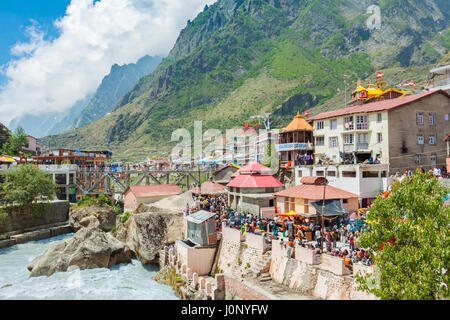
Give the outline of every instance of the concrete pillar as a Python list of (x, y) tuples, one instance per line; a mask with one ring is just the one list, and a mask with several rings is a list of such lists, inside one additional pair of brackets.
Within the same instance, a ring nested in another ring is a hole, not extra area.
[(197, 273), (193, 273), (192, 278), (192, 283), (194, 287), (195, 289), (199, 283), (199, 277)]
[(192, 279), (193, 272), (191, 268), (187, 268), (186, 273), (187, 273), (187, 277), (188, 279)]
[(206, 284), (206, 292), (207, 294), (211, 294), (212, 292), (212, 286), (211, 282), (207, 281)]
[(222, 225), (222, 237), (225, 237), (226, 221), (225, 223), (223, 220)]
[(206, 285), (206, 279), (202, 277), (202, 278), (199, 279), (200, 289), (205, 289)]
[(216, 274), (215, 277), (217, 289), (221, 290), (225, 290), (225, 278), (224, 274)]

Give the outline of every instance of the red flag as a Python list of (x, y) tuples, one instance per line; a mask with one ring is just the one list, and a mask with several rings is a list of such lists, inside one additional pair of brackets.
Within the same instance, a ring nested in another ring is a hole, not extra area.
[(291, 165), (291, 161), (288, 161), (288, 163), (286, 167), (286, 170), (290, 170), (289, 169)]
[(381, 79), (384, 75), (385, 74), (381, 72), (377, 72), (377, 79)]
[(248, 130), (249, 128), (249, 123), (247, 123), (249, 122), (245, 123), (245, 130)]
[(417, 85), (415, 83), (415, 82), (411, 80), (409, 84), (408, 85), (412, 87)]
[(309, 111), (306, 110), (305, 113), (305, 117), (309, 117), (310, 113), (309, 115)]

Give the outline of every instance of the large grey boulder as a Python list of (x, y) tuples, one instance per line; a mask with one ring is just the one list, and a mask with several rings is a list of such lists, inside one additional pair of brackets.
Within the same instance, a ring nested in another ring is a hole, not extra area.
[(121, 263), (130, 262), (132, 253), (127, 245), (118, 240), (109, 233), (106, 233), (100, 229), (100, 223), (93, 217), (87, 217), (81, 222), (86, 226), (79, 230), (72, 238), (61, 241), (47, 250), (43, 255), (35, 259), (29, 264), (28, 269), (32, 276), (51, 275), (56, 272), (67, 271), (69, 267), (77, 267), (81, 269), (100, 268), (111, 267)]
[(119, 224), (114, 235), (120, 240), (126, 243), (140, 261), (145, 264), (154, 263), (158, 257), (159, 251), (167, 244), (175, 242), (177, 240), (182, 239), (182, 235), (184, 227), (183, 215), (181, 213), (170, 211), (156, 210), (152, 212), (143, 212), (131, 214), (130, 218), (123, 224)]
[(100, 224), (100, 227), (103, 231), (108, 232), (112, 230), (116, 225), (116, 215), (112, 208), (108, 207), (84, 207), (71, 210), (69, 214), (69, 223), (72, 228), (75, 232), (82, 228), (80, 221), (87, 217), (93, 216), (93, 217), (97, 218)]

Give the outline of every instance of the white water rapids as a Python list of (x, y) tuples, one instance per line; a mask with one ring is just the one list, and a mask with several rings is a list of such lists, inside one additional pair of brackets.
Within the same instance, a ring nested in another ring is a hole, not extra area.
[(34, 258), (43, 254), (47, 249), (58, 241), (74, 236), (69, 234), (49, 239), (21, 244), (5, 249), (0, 250), (0, 300), (10, 299), (17, 300), (27, 299), (78, 300), (172, 300), (178, 299), (170, 287), (158, 283), (152, 279), (157, 271), (156, 267), (145, 266), (137, 260), (133, 260), (131, 264), (124, 264), (110, 268), (105, 268), (82, 270), (76, 270), (56, 273), (49, 277), (43, 276), (33, 278), (29, 276), (28, 265)]

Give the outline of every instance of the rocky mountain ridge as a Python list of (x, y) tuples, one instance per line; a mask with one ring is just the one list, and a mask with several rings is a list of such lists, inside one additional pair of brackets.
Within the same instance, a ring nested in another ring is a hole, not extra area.
[(204, 129), (211, 128), (224, 129), (244, 124), (252, 115), (275, 112), (288, 101), (289, 107), (277, 112), (281, 122), (294, 111), (315, 110), (344, 90), (344, 75), (349, 75), (349, 82), (354, 84), (359, 79), (373, 78), (375, 71), (398, 67), (409, 68), (436, 63), (450, 48), (450, 9), (447, 0), (382, 0), (378, 1), (356, 0), (304, 0), (221, 0), (207, 8), (185, 27), (169, 55), (152, 74), (140, 79), (136, 86), (122, 97), (111, 114), (88, 126), (63, 135), (50, 138), (62, 145), (69, 143), (82, 147), (101, 147), (130, 155), (134, 152), (150, 154), (169, 148), (171, 133), (178, 128), (192, 129), (194, 120), (202, 120)]

